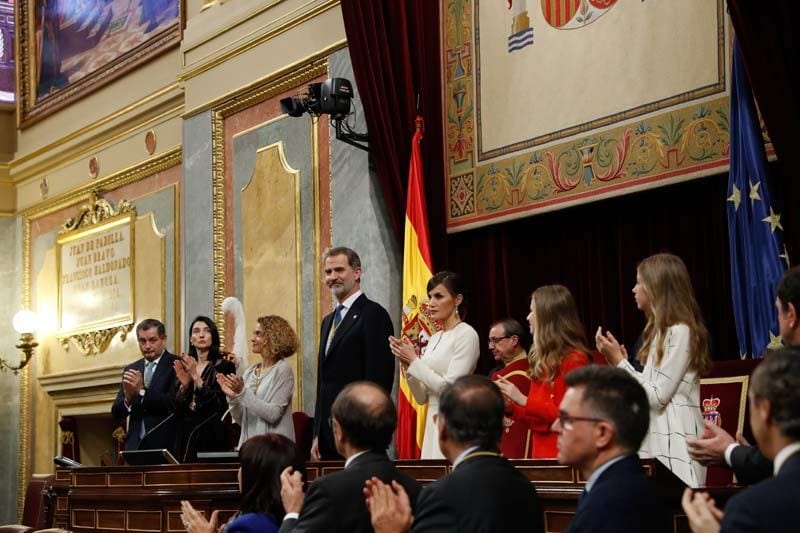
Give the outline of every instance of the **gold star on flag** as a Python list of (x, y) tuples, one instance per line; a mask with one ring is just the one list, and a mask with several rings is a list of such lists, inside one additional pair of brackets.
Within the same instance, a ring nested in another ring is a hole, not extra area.
[(727, 201), (733, 202), (735, 210), (737, 212), (741, 201), (741, 192), (734, 183), (731, 196), (727, 198)]
[(757, 200), (761, 200), (760, 194), (759, 194), (758, 190), (760, 186), (760, 182), (756, 182), (754, 185), (751, 181), (750, 185), (749, 198), (754, 201)]
[(774, 350), (782, 348), (783, 344), (780, 337), (773, 334), (770, 330), (769, 332), (770, 341), (767, 347), (770, 350)]
[(771, 230), (774, 234), (776, 227), (781, 229), (783, 231), (784, 229), (780, 222), (781, 215), (777, 214), (773, 211), (772, 207), (770, 205), (770, 215), (761, 220), (764, 222), (770, 222)]
[(786, 268), (789, 269), (790, 267), (790, 262), (787, 249), (786, 248), (785, 244), (784, 243), (783, 250), (783, 254), (779, 254), (779, 258), (785, 259), (784, 260), (786, 264)]

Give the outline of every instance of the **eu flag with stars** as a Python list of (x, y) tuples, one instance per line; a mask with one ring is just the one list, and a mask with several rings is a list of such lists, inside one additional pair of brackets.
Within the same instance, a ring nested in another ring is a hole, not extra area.
[(730, 132), (730, 168), (728, 190), (728, 219), (733, 307), (740, 353), (740, 357), (761, 357), (767, 347), (777, 347), (779, 338), (775, 306), (776, 288), (788, 264), (788, 255), (783, 244), (781, 217), (773, 210), (768, 189), (767, 159), (755, 106), (737, 41), (735, 39), (732, 74)]

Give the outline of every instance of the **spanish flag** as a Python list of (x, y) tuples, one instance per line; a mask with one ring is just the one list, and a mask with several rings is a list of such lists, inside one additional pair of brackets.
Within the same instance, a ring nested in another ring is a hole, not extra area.
[[(420, 144), (423, 136), (423, 119), (419, 115), (416, 119), (416, 130), (412, 139), (407, 196), (404, 244), (403, 283), (403, 300), (402, 335), (414, 344), (418, 354), (423, 354), (428, 340), (436, 328), (427, 311), (426, 285), (432, 274), (432, 265), (425, 198)], [(403, 372), (401, 371), (399, 380), (400, 386), (398, 397), (398, 425), (396, 435), (396, 448), (399, 459), (419, 459), (425, 427), (427, 404), (419, 404), (414, 400)]]

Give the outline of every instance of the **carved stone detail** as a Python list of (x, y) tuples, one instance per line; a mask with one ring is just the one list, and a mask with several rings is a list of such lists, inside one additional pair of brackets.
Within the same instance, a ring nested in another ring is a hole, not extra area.
[(96, 192), (92, 192), (89, 204), (81, 206), (79, 214), (75, 217), (69, 218), (61, 228), (58, 234), (63, 234), (83, 227), (95, 225), (99, 223), (125, 213), (136, 213), (135, 206), (127, 200), (123, 200), (115, 207), (108, 201), (103, 198), (98, 196)]
[(107, 349), (115, 335), (119, 333), (121, 342), (125, 342), (127, 335), (133, 330), (133, 323), (125, 325), (118, 326), (101, 330), (77, 334), (59, 338), (60, 343), (65, 350), (69, 352), (70, 340), (74, 343), (82, 354), (86, 356), (93, 356), (103, 352)]

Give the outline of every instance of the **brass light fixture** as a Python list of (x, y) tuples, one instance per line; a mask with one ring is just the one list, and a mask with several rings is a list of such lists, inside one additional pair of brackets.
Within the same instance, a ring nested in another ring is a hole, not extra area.
[(32, 311), (26, 310), (21, 310), (13, 317), (13, 327), (20, 335), (19, 344), (15, 345), (21, 352), (23, 357), (21, 358), (18, 366), (14, 366), (6, 362), (4, 358), (0, 357), (0, 371), (12, 370), (15, 375), (28, 364), (33, 354), (34, 350), (38, 345), (34, 338), (34, 332), (38, 324), (38, 320), (36, 316)]

